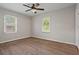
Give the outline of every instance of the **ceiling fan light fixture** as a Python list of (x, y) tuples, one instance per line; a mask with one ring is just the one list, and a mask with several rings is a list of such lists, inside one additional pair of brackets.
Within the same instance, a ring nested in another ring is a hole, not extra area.
[(30, 10), (34, 13), (38, 10), (35, 9)]
[(27, 7), (31, 9), (25, 10), (26, 12), (30, 11), (34, 13), (35, 14), (36, 14), (38, 10), (44, 11), (44, 8), (38, 8), (40, 4), (38, 3), (34, 3), (36, 4), (32, 4), (32, 6), (31, 6), (24, 4), (22, 5)]

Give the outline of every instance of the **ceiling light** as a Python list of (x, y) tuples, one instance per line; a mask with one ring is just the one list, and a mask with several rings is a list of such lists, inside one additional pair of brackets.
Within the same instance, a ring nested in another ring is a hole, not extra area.
[(35, 9), (30, 10), (34, 13), (36, 13), (37, 10)]

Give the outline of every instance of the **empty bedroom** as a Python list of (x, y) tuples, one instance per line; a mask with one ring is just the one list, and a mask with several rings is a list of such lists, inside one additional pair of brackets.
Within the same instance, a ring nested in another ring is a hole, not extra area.
[(79, 55), (79, 4), (75, 3), (0, 3), (0, 55)]

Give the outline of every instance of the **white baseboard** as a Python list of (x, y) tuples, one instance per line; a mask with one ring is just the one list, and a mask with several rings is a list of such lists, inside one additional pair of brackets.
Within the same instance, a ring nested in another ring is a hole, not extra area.
[(53, 40), (49, 38), (48, 39), (46, 38), (34, 36), (31, 37), (34, 37), (47, 40), (54, 41), (58, 42), (63, 43), (69, 44), (77, 46), (76, 44), (68, 42), (59, 41), (54, 39)]
[(21, 37), (17, 38), (4, 41), (1, 41), (0, 43), (4, 43), (12, 41), (21, 39), (25, 38), (29, 38), (31, 36), (26, 36), (28, 37)]
[[(13, 39), (12, 39), (5, 41), (1, 41), (0, 43), (3, 43), (12, 41), (21, 39), (26, 38), (32, 37), (31, 36), (27, 36), (25, 37), (21, 37)], [(78, 47), (77, 45), (73, 43), (63, 42), (55, 40), (51, 40), (49, 41), (54, 41), (62, 43), (71, 44), (77, 46), (79, 49), (79, 45)], [(49, 40), (49, 39), (44, 38), (35, 36), (32, 36), (33, 37), (42, 39)]]

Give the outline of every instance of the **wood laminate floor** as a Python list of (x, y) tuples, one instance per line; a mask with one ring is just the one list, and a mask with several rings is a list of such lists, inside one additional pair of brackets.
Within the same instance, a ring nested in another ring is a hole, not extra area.
[(3, 55), (77, 55), (78, 54), (78, 50), (76, 46), (68, 44), (60, 43), (52, 41), (45, 40), (37, 38), (35, 38), (31, 37), (33, 38), (29, 38), (17, 40), (5, 43), (0, 44), (0, 54)]

